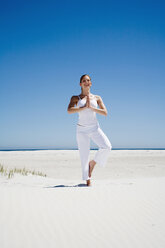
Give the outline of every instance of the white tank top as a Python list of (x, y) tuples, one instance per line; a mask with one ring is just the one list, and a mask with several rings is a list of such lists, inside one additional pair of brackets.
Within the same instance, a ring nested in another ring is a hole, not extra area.
[[(96, 112), (95, 112), (89, 108), (87, 108), (77, 113), (79, 114), (78, 125), (83, 126), (90, 126), (98, 124), (98, 121), (96, 117)], [(77, 105), (79, 107), (83, 107), (86, 103), (86, 98), (81, 99), (80, 96), (78, 96), (79, 98)], [(97, 102), (94, 96), (93, 99), (90, 99), (90, 103), (92, 107), (97, 108)]]

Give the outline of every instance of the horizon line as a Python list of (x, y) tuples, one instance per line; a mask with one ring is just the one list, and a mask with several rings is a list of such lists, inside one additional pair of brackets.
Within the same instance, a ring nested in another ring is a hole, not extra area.
[[(0, 151), (31, 151), (35, 150), (33, 151), (38, 150), (78, 150), (78, 148), (3, 148), (1, 149), (0, 147)], [(127, 147), (129, 148), (112, 148), (112, 150), (165, 150), (164, 146), (163, 149), (162, 147), (160, 148), (150, 148), (152, 147), (146, 148), (131, 148)], [(100, 148), (90, 148), (90, 150), (97, 150)]]

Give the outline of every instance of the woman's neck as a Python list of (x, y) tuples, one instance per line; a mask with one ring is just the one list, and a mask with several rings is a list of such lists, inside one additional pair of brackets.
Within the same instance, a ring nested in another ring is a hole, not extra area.
[(81, 90), (81, 95), (86, 96), (91, 94), (90, 91), (90, 90), (85, 91)]

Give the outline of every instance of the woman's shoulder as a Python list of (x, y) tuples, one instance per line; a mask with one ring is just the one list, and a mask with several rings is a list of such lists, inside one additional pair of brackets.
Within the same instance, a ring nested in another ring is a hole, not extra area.
[(75, 100), (79, 99), (79, 95), (74, 95), (70, 98), (73, 100)]
[(93, 95), (93, 96), (97, 101), (101, 99), (102, 98), (98, 95)]
[(77, 103), (79, 99), (78, 95), (74, 95), (71, 97), (71, 101), (73, 104), (77, 104)]

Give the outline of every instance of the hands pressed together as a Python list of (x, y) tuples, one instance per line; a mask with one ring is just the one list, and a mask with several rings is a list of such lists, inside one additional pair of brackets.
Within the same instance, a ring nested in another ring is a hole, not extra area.
[(91, 108), (89, 95), (87, 95), (87, 98), (85, 107), (90, 108)]
[(89, 95), (87, 95), (86, 100), (86, 104), (82, 107), (80, 108), (84, 109), (89, 108), (92, 110), (93, 110), (95, 109), (91, 106), (90, 102), (90, 98)]

